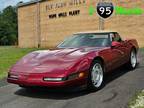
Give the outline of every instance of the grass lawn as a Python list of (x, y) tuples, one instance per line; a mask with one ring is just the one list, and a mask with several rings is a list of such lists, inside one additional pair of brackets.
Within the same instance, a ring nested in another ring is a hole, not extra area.
[(14, 64), (22, 57), (28, 53), (33, 51), (35, 50), (39, 50), (36, 48), (18, 48), (13, 46), (9, 47), (11, 46), (0, 46), (0, 79), (1, 79), (7, 76), (7, 73), (10, 67)]
[(139, 92), (133, 97), (129, 103), (129, 108), (144, 108), (144, 90), (140, 92)]

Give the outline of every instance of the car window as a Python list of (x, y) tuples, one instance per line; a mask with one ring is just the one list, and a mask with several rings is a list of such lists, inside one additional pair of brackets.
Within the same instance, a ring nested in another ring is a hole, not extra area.
[(113, 33), (115, 34), (111, 34), (112, 40), (113, 41), (121, 42), (122, 40), (119, 34), (117, 33)]

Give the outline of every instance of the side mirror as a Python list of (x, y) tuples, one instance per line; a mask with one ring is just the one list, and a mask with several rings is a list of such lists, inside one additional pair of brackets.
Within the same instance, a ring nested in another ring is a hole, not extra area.
[(113, 41), (111, 45), (112, 49), (113, 47), (117, 47), (121, 45), (121, 43), (116, 41)]

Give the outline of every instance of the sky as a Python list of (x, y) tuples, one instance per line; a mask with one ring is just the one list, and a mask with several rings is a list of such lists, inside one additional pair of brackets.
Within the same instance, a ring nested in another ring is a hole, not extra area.
[(14, 6), (15, 5), (19, 2), (21, 1), (26, 2), (31, 1), (29, 0), (0, 0), (0, 11), (4, 9), (6, 7), (10, 5)]

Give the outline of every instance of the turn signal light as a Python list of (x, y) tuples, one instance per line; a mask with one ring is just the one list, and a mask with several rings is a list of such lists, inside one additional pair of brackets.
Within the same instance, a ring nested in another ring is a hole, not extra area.
[(84, 72), (79, 73), (79, 76), (77, 77), (81, 78), (84, 77), (85, 73), (84, 75)]

